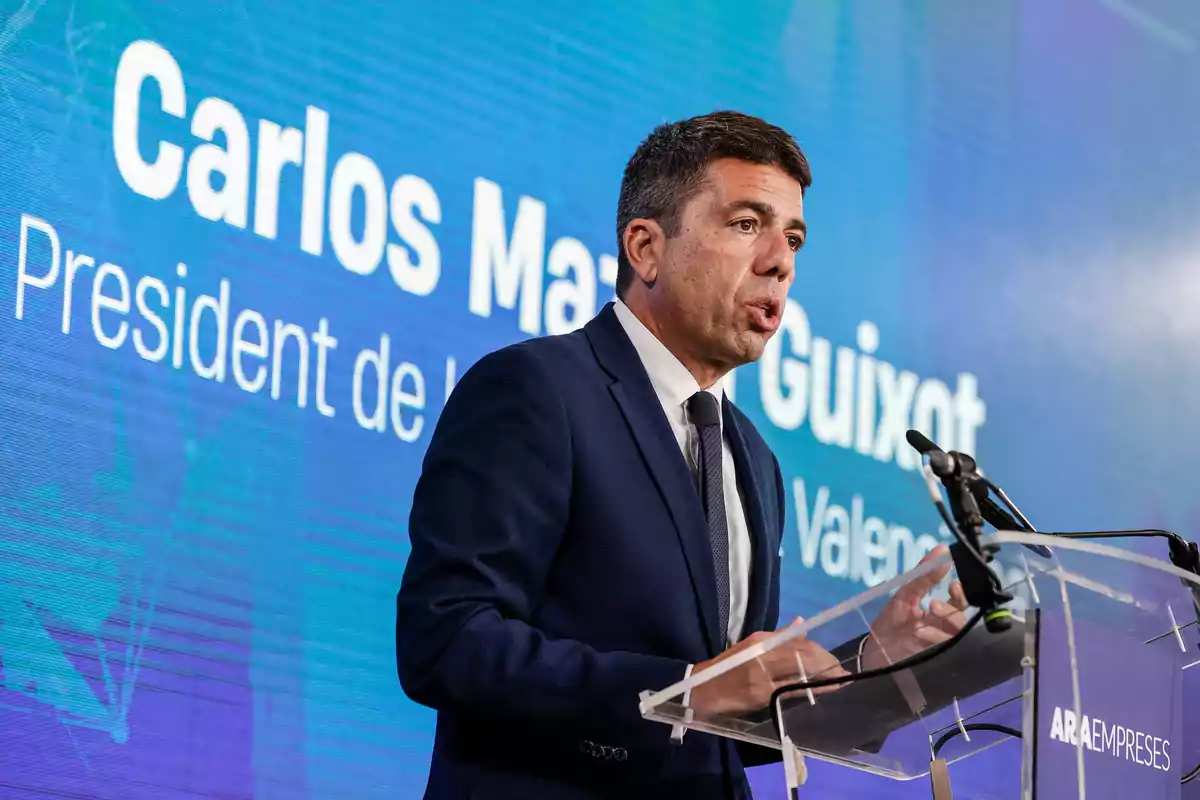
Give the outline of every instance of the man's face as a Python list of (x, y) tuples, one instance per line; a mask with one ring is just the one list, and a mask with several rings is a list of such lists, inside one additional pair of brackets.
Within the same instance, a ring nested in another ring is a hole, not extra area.
[(806, 236), (801, 185), (780, 168), (724, 158), (710, 165), (704, 185), (683, 209), (678, 234), (666, 240), (650, 301), (666, 332), (696, 360), (725, 370), (758, 359), (780, 324), (786, 295), (794, 277), (794, 259)]

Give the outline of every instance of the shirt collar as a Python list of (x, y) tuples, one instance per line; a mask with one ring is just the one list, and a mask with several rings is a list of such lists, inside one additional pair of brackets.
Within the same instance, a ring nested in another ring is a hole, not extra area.
[[(700, 391), (700, 387), (690, 372), (676, 357), (636, 316), (620, 298), (614, 300), (614, 312), (638, 354), (656, 393), (663, 404), (670, 407), (682, 407), (693, 394)], [(717, 382), (707, 390), (721, 403), (724, 394), (721, 383)]]

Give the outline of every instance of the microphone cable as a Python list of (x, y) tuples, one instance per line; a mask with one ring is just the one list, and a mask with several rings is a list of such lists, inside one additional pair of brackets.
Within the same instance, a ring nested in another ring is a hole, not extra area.
[(773, 691), (770, 700), (770, 711), (773, 723), (782, 740), (784, 734), (779, 713), (779, 698), (785, 694), (881, 677), (908, 669), (931, 660), (946, 652), (963, 640), (966, 636), (983, 618), (985, 612), (977, 611), (959, 631), (944, 641), (911, 656), (883, 667), (836, 676), (796, 682), (780, 686)]
[(950, 740), (966, 732), (975, 731), (991, 731), (1005, 734), (1013, 738), (1023, 738), (1022, 733), (1014, 728), (1000, 724), (990, 723), (965, 723), (961, 728), (957, 726), (943, 734), (932, 747), (933, 759), (937, 759), (943, 746)]

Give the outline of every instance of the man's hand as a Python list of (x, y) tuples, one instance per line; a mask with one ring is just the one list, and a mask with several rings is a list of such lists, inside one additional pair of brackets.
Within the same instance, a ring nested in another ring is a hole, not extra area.
[[(746, 663), (692, 689), (689, 707), (707, 713), (735, 714), (758, 710), (767, 706), (774, 691), (781, 686), (801, 681), (845, 675), (836, 657), (826, 650), (802, 635)], [(766, 631), (753, 634), (713, 659), (699, 664), (692, 670), (695, 674), (773, 635)], [(814, 693), (835, 690), (838, 686), (815, 688)], [(798, 624), (802, 621), (798, 618), (792, 624)]]
[[(931, 599), (928, 610), (921, 608), (921, 601), (948, 573), (951, 567), (947, 564), (911, 582), (895, 594), (872, 624), (871, 631), (862, 651), (861, 665), (864, 670), (880, 668), (913, 655), (948, 639), (963, 628), (966, 624), (965, 610), (968, 605), (962, 584), (955, 580), (949, 587), (950, 602)], [(940, 546), (927, 554), (921, 561), (922, 565), (949, 552), (945, 546)]]

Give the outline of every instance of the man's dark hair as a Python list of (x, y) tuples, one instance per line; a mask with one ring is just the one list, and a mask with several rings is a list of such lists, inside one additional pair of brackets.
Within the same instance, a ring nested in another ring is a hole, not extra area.
[(659, 126), (639, 145), (627, 164), (624, 172), (617, 209), (618, 269), (616, 292), (622, 298), (635, 276), (622, 242), (624, 232), (630, 221), (637, 218), (656, 219), (668, 237), (678, 234), (683, 208), (702, 186), (709, 165), (720, 158), (732, 158), (758, 164), (777, 166), (799, 182), (803, 192), (813, 183), (808, 162), (791, 135), (782, 129), (756, 117), (733, 111), (719, 111)]

